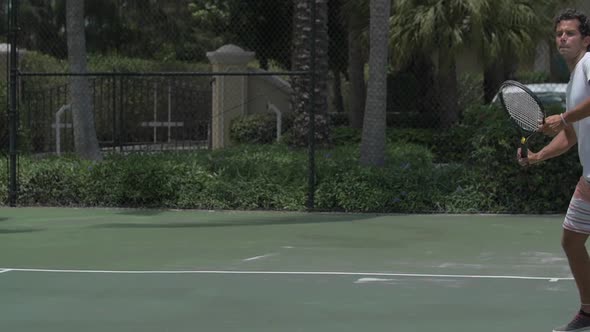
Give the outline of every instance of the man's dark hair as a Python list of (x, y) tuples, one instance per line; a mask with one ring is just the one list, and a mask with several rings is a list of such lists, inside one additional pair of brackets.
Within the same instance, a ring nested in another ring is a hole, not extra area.
[(554, 21), (554, 30), (556, 29), (558, 24), (562, 21), (567, 20), (572, 20), (577, 19), (579, 22), (579, 31), (583, 37), (590, 36), (590, 24), (586, 15), (582, 12), (576, 9), (571, 8), (567, 8), (561, 12), (557, 15)]

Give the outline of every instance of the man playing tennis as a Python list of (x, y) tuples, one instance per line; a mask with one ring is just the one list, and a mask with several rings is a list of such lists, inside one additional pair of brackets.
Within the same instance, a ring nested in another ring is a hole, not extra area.
[(529, 151), (528, 158), (522, 158), (518, 150), (518, 162), (522, 165), (534, 164), (560, 155), (564, 153), (577, 143), (580, 162), (583, 167), (583, 173), (577, 185), (569, 206), (563, 225), (562, 246), (568, 259), (569, 265), (577, 286), (581, 302), (580, 310), (570, 323), (558, 328), (554, 328), (553, 332), (577, 331), (590, 331), (590, 258), (586, 249), (585, 244), (590, 234), (590, 53), (587, 53), (590, 45), (590, 24), (586, 15), (579, 11), (571, 9), (566, 9), (555, 18), (555, 38), (557, 49), (565, 61), (571, 73), (566, 95), (566, 113), (547, 117), (544, 125), (540, 126), (539, 130), (548, 135), (555, 135), (549, 144), (536, 153)]

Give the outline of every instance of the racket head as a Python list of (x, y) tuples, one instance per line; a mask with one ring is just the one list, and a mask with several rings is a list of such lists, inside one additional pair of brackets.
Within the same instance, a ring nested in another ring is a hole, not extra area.
[(545, 110), (539, 98), (528, 88), (523, 84), (514, 80), (509, 80), (502, 83), (499, 93), (500, 101), (502, 106), (509, 115), (513, 122), (525, 133), (530, 135), (538, 131), (539, 124), (544, 124), (545, 116)]

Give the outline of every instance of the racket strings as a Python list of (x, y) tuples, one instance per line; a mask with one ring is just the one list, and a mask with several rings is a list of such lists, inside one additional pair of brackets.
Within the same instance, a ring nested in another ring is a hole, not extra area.
[(511, 91), (502, 91), (505, 106), (509, 114), (522, 129), (526, 131), (533, 132), (537, 131), (540, 122), (543, 120), (544, 116), (542, 111), (539, 105), (535, 99), (527, 93), (521, 90), (519, 91), (513, 91), (514, 87), (510, 87)]

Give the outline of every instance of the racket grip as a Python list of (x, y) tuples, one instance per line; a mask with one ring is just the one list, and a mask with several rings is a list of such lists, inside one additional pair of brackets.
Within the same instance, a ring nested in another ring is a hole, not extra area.
[(520, 154), (521, 158), (525, 159), (528, 158), (528, 150), (527, 146), (523, 144), (522, 146), (521, 144), (521, 150)]

